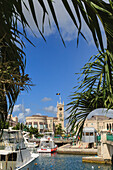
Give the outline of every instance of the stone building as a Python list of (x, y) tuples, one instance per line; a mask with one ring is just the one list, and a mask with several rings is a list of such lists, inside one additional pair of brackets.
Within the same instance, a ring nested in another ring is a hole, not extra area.
[(8, 115), (7, 120), (8, 123), (9, 121), (9, 126), (13, 127), (17, 125), (18, 123), (18, 117), (17, 116), (13, 117), (12, 114), (10, 115)]
[(106, 116), (94, 115), (96, 116), (92, 116), (90, 119), (86, 119), (85, 124), (84, 122), (84, 127), (94, 127), (97, 131), (98, 132), (102, 131), (103, 129), (107, 130), (111, 130), (112, 132), (113, 128), (113, 118), (110, 118)]
[(55, 130), (55, 126), (59, 124), (61, 124), (63, 130), (64, 128), (64, 101), (62, 105), (61, 101), (59, 104), (57, 101), (57, 117), (52, 117), (37, 115), (33, 115), (29, 117), (26, 117), (26, 124), (28, 127), (32, 127), (31, 126), (35, 128), (38, 128), (39, 132), (42, 133), (45, 131), (53, 131)]

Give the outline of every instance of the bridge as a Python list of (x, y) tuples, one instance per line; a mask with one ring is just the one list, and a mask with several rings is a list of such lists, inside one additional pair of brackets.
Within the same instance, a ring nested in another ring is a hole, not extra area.
[(104, 130), (102, 131), (101, 132), (101, 136), (100, 141), (101, 143), (99, 147), (98, 145), (98, 156), (101, 156), (104, 160), (108, 160), (112, 161), (113, 164), (113, 135), (109, 133), (107, 132), (109, 131)]
[(58, 139), (54, 138), (55, 145), (56, 143), (58, 147), (66, 144), (72, 143), (74, 141), (71, 139)]
[[(64, 138), (65, 139), (61, 138), (54, 138), (55, 145), (56, 143), (58, 147), (63, 146), (61, 145), (69, 144), (75, 141), (72, 140), (74, 139), (70, 139)], [(40, 138), (36, 138), (38, 139), (29, 139), (30, 142), (36, 142), (39, 146), (40, 140)]]

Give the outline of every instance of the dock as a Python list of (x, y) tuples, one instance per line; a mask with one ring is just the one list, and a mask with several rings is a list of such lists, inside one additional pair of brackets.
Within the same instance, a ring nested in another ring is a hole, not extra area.
[(97, 155), (97, 149), (91, 148), (78, 148), (74, 146), (69, 145), (71, 144), (67, 144), (65, 145), (64, 145), (60, 147), (57, 149), (57, 153), (62, 154), (66, 154), (81, 155)]
[(89, 156), (91, 157), (87, 156), (89, 157), (82, 157), (82, 162), (89, 163), (93, 163), (106, 164), (112, 164), (112, 161), (108, 159), (105, 160), (103, 157), (99, 156), (94, 156), (96, 157), (92, 156), (93, 157)]

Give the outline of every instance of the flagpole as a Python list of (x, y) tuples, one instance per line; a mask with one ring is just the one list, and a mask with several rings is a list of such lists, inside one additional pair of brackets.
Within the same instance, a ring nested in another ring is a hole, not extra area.
[(61, 96), (59, 96), (60, 103), (61, 105)]
[(59, 100), (61, 105), (61, 98), (60, 93), (56, 93), (56, 95), (59, 95)]

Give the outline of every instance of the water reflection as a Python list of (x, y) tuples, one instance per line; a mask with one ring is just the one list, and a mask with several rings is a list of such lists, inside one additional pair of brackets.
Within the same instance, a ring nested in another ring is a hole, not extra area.
[(39, 157), (52, 157), (57, 155), (57, 152), (53, 152), (55, 153), (39, 153)]
[(37, 160), (37, 165), (34, 170), (63, 170), (113, 170), (113, 167), (109, 165), (101, 164), (84, 163), (82, 163), (82, 156), (74, 155), (67, 155), (54, 153), (50, 154), (52, 153), (47, 153), (43, 154), (41, 153)]

